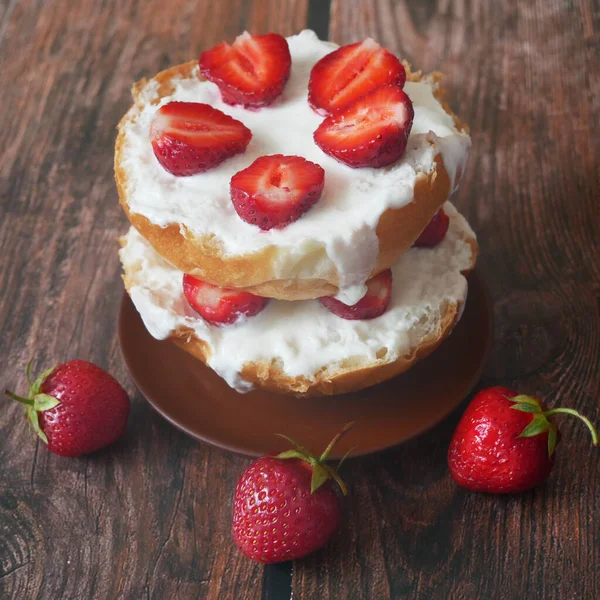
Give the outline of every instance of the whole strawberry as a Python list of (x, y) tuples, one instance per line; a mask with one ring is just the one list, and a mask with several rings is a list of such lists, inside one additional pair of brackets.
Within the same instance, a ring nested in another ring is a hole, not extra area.
[(36, 433), (47, 445), (49, 450), (61, 456), (79, 456), (93, 452), (116, 441), (125, 431), (130, 408), (130, 403), (127, 393), (112, 376), (94, 364), (81, 360), (72, 360), (44, 372), (32, 383), (30, 376), (30, 364), (27, 369), (27, 375), (30, 385), (29, 398), (21, 397), (7, 390), (6, 395), (26, 405), (26, 415)]
[(335, 470), (325, 462), (330, 452), (342, 435), (352, 427), (350, 422), (332, 441), (319, 458), (313, 456), (291, 439), (286, 437), (296, 448), (274, 456), (266, 455), (253, 462), (239, 479), (235, 493), (233, 515), (233, 538), (240, 551), (249, 558), (262, 563), (273, 563), (301, 558), (323, 547), (340, 526), (340, 502), (332, 481), (336, 482), (343, 494), (347, 493), (346, 487)]
[(503, 387), (494, 387), (479, 392), (469, 404), (454, 433), (448, 452), (448, 463), (452, 477), (460, 485), (470, 490), (494, 493), (516, 493), (535, 487), (547, 477), (554, 465), (554, 452), (559, 436), (558, 429), (551, 417), (556, 414), (570, 414), (578, 417), (587, 425), (592, 435), (594, 445), (599, 445), (598, 434), (590, 421), (573, 409), (563, 408), (546, 409), (539, 400)]

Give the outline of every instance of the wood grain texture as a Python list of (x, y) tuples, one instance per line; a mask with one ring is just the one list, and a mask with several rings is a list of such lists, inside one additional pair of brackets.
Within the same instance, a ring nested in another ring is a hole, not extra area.
[[(376, 0), (353, 3), (333, 0), (330, 38), (344, 44), (370, 35), (419, 68), (446, 72), (450, 106), (472, 127), (473, 145), (468, 171), (454, 200), (479, 235), (480, 262), (494, 297), (497, 329), (493, 354), (481, 385), (506, 384), (583, 411), (599, 422), (600, 362), (600, 10), (598, 3), (583, 1), (482, 2), (454, 0), (423, 2)], [(562, 420), (563, 439), (554, 473), (545, 485), (523, 496), (502, 498), (472, 494), (454, 486), (447, 472), (445, 454), (458, 414), (432, 432), (386, 455), (353, 462), (347, 466), (352, 489), (345, 526), (337, 542), (320, 555), (296, 565), (293, 584), (295, 598), (492, 599), (598, 599), (600, 595), (600, 452), (592, 450), (585, 434), (575, 422)]]
[[(261, 598), (262, 568), (241, 559), (230, 544), (230, 508), (234, 482), (248, 461), (193, 442), (154, 414), (135, 391), (123, 365), (116, 340), (116, 316), (122, 292), (115, 239), (127, 225), (117, 205), (112, 173), (114, 126), (128, 107), (130, 82), (197, 55), (204, 48), (242, 31), (291, 33), (304, 27), (307, 0), (143, 2), (139, 0), (3, 0), (0, 4), (0, 257), (0, 384), (22, 391), (26, 361), (33, 356), (36, 369), (71, 357), (87, 358), (110, 370), (133, 395), (133, 413), (127, 436), (111, 449), (83, 459), (63, 460), (31, 440), (18, 407), (2, 402), (0, 414), (0, 599)], [(447, 72), (450, 104), (472, 127), (473, 151), (465, 179), (455, 199), (479, 235), (482, 266), (494, 295), (497, 327), (495, 348), (482, 384), (507, 384), (584, 411), (598, 423), (600, 388), (600, 7), (591, 0), (476, 0), (332, 0), (331, 39), (343, 43), (370, 35), (420, 68)], [(502, 498), (470, 494), (455, 487), (446, 470), (445, 453), (458, 414), (432, 432), (388, 454), (349, 462), (345, 470), (353, 493), (346, 505), (343, 531), (327, 549), (295, 565), (293, 587), (295, 600), (381, 599), (599, 599), (600, 595), (600, 459), (576, 423), (563, 421), (563, 439), (554, 473), (543, 487), (518, 497)]]
[(0, 120), (0, 286), (0, 383), (8, 388), (21, 390), (25, 387), (24, 365), (33, 356), (35, 370), (69, 358), (83, 357), (108, 369), (124, 384), (134, 401), (128, 436), (111, 449), (83, 459), (62, 460), (31, 439), (19, 407), (0, 402), (0, 599), (204, 599), (261, 597), (262, 569), (240, 557), (230, 543), (230, 504), (235, 481), (249, 461), (195, 443), (160, 419), (135, 391), (122, 362), (116, 338), (116, 317), (122, 293), (116, 239), (127, 227), (118, 203), (112, 173), (112, 156), (116, 124), (131, 102), (129, 91), (132, 81), (193, 57), (224, 38), (232, 40), (244, 27), (257, 32), (276, 30), (288, 35), (304, 26), (305, 1), (231, 2), (193, 1), (149, 2), (105, 0), (49, 1), (19, 0), (0, 3), (0, 101), (3, 108)]

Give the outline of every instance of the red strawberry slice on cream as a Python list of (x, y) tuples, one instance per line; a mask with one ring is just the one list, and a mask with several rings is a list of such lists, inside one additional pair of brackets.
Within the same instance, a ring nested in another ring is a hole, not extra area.
[(363, 320), (375, 318), (383, 314), (386, 310), (390, 302), (392, 287), (392, 273), (389, 268), (367, 281), (367, 292), (364, 297), (354, 305), (350, 306), (332, 297), (323, 297), (319, 299), (322, 305), (339, 317), (349, 320)]
[(176, 176), (188, 176), (203, 172), (216, 166), (225, 160), (245, 150), (252, 137), (252, 132), (239, 121), (206, 104), (201, 103), (173, 101), (163, 106), (156, 113), (150, 126), (150, 137), (155, 156), (164, 169)]
[(423, 231), (413, 245), (416, 247), (435, 247), (444, 239), (449, 227), (449, 218), (442, 207), (434, 216), (430, 222)]
[(301, 157), (295, 156), (270, 155), (259, 158), (247, 168), (239, 172), (232, 177), (230, 185), (231, 198), (235, 209), (241, 219), (264, 230), (268, 230), (274, 227), (283, 228), (299, 218), (320, 198), (324, 184), (324, 171), (320, 166)]
[(221, 288), (205, 282), (186, 273), (183, 279), (183, 286), (184, 296), (192, 308), (206, 321), (214, 325), (227, 325), (233, 323), (242, 317), (250, 317), (256, 315), (264, 309), (268, 302), (267, 298), (260, 297), (244, 291), (231, 289)]
[(380, 168), (396, 162), (404, 153), (414, 117), (412, 101), (398, 85), (389, 84), (369, 92), (348, 106), (337, 111), (325, 118), (314, 134), (315, 143), (326, 153), (343, 163), (354, 168), (367, 167)]
[(200, 71), (203, 76), (218, 86), (223, 100), (227, 104), (258, 108), (272, 103), (281, 93), (289, 76), (291, 65), (291, 57), (286, 39), (278, 34), (254, 35), (244, 32), (231, 45), (224, 42), (202, 53), (199, 61)]
[(361, 96), (381, 86), (392, 83), (402, 87), (407, 79), (404, 67), (396, 57), (372, 39), (368, 38), (364, 41), (340, 47), (317, 62), (312, 69), (309, 84), (309, 104), (319, 113), (326, 114), (347, 106)]

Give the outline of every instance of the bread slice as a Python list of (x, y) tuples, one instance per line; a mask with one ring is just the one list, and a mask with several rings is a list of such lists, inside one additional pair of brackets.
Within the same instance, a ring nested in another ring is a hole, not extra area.
[(157, 338), (168, 338), (195, 357), (212, 367), (234, 387), (242, 392), (257, 387), (277, 392), (302, 396), (339, 394), (362, 389), (402, 373), (433, 351), (444, 341), (460, 318), (466, 300), (467, 286), (464, 276), (475, 266), (478, 249), (475, 237), (464, 219), (449, 202), (444, 207), (451, 220), (449, 232), (441, 244), (433, 249), (412, 248), (393, 267), (394, 279), (391, 305), (386, 314), (370, 321), (346, 321), (328, 312), (315, 300), (299, 302), (272, 301), (261, 314), (229, 328), (215, 328), (204, 323), (186, 303), (181, 290), (182, 274), (157, 254), (133, 228), (121, 241), (120, 257), (123, 264), (125, 286), (150, 332)]
[[(179, 222), (157, 224), (131, 208), (136, 189), (127, 157), (130, 133), (146, 107), (156, 105), (173, 94), (178, 82), (199, 79), (196, 60), (163, 71), (150, 80), (143, 79), (134, 85), (132, 91), (134, 104), (119, 123), (115, 152), (115, 176), (121, 205), (132, 224), (159, 253), (180, 270), (222, 287), (242, 288), (258, 295), (288, 300), (297, 300), (337, 294), (342, 283), (336, 263), (323, 244), (307, 244), (306, 251), (300, 251), (298, 246), (275, 244), (266, 245), (253, 252), (236, 254), (224, 250), (222, 241), (212, 233), (197, 235)], [(381, 214), (375, 228), (378, 244), (378, 251), (371, 273), (373, 275), (391, 266), (411, 246), (432, 217), (448, 198), (454, 185), (461, 177), (462, 165), (446, 165), (437, 139), (433, 138), (429, 141), (433, 149), (431, 165), (419, 171), (414, 186), (414, 199), (404, 206), (388, 208)], [(408, 81), (416, 82), (426, 79), (432, 82), (435, 96), (452, 117), (458, 132), (466, 133), (467, 129), (443, 102), (443, 91), (439, 83), (440, 75), (435, 73), (425, 77), (419, 72), (414, 74), (406, 64)], [(360, 246), (353, 249), (358, 255), (365, 251)], [(449, 174), (456, 167), (453, 183)]]

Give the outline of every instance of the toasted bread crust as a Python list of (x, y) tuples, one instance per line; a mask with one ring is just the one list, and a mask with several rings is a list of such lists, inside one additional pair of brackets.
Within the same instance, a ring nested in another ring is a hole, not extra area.
[[(304, 274), (319, 265), (319, 278), (297, 278), (298, 265), (290, 263), (284, 275), (275, 271), (274, 265), (286, 264), (286, 248), (268, 246), (256, 252), (239, 256), (224, 254), (218, 242), (210, 236), (197, 237), (175, 223), (164, 227), (154, 224), (147, 218), (130, 210), (128, 200), (128, 174), (121, 161), (126, 142), (125, 125), (135, 121), (145, 102), (140, 93), (149, 82), (144, 79), (135, 84), (132, 89), (134, 104), (119, 123), (115, 149), (115, 176), (121, 205), (133, 225), (160, 254), (179, 269), (216, 285), (244, 289), (258, 295), (288, 300), (297, 300), (337, 294), (338, 290), (338, 273), (335, 265), (328, 256), (324, 247), (319, 247), (303, 257), (301, 267)], [(415, 186), (413, 201), (403, 207), (387, 209), (381, 216), (376, 231), (379, 241), (379, 254), (372, 276), (389, 267), (409, 248), (449, 196), (451, 183), (441, 155), (437, 153), (431, 173), (419, 173)], [(197, 63), (192, 61), (161, 72), (151, 80), (157, 84), (157, 95), (153, 103), (174, 92), (173, 79), (191, 77)], [(421, 80), (421, 73), (412, 73), (406, 63), (408, 81)], [(467, 129), (444, 103), (444, 108), (452, 115), (458, 128), (462, 130)], [(437, 85), (435, 94), (441, 101), (444, 91)], [(427, 77), (437, 82), (441, 76), (435, 73)], [(461, 174), (457, 173), (457, 181)]]
[[(407, 355), (402, 356), (391, 362), (380, 361), (354, 368), (349, 367), (341, 369), (326, 368), (315, 374), (315, 380), (310, 380), (305, 377), (289, 377), (281, 370), (276, 361), (269, 363), (265, 361), (248, 363), (244, 367), (241, 374), (243, 378), (258, 387), (273, 392), (306, 397), (342, 394), (357, 391), (387, 380), (408, 370), (419, 360), (426, 357), (439, 347), (451, 332), (462, 309), (458, 304), (452, 303), (445, 307), (438, 329), (424, 340)], [(169, 339), (196, 358), (206, 363), (210, 351), (206, 343), (195, 336), (187, 337), (184, 331)]]

